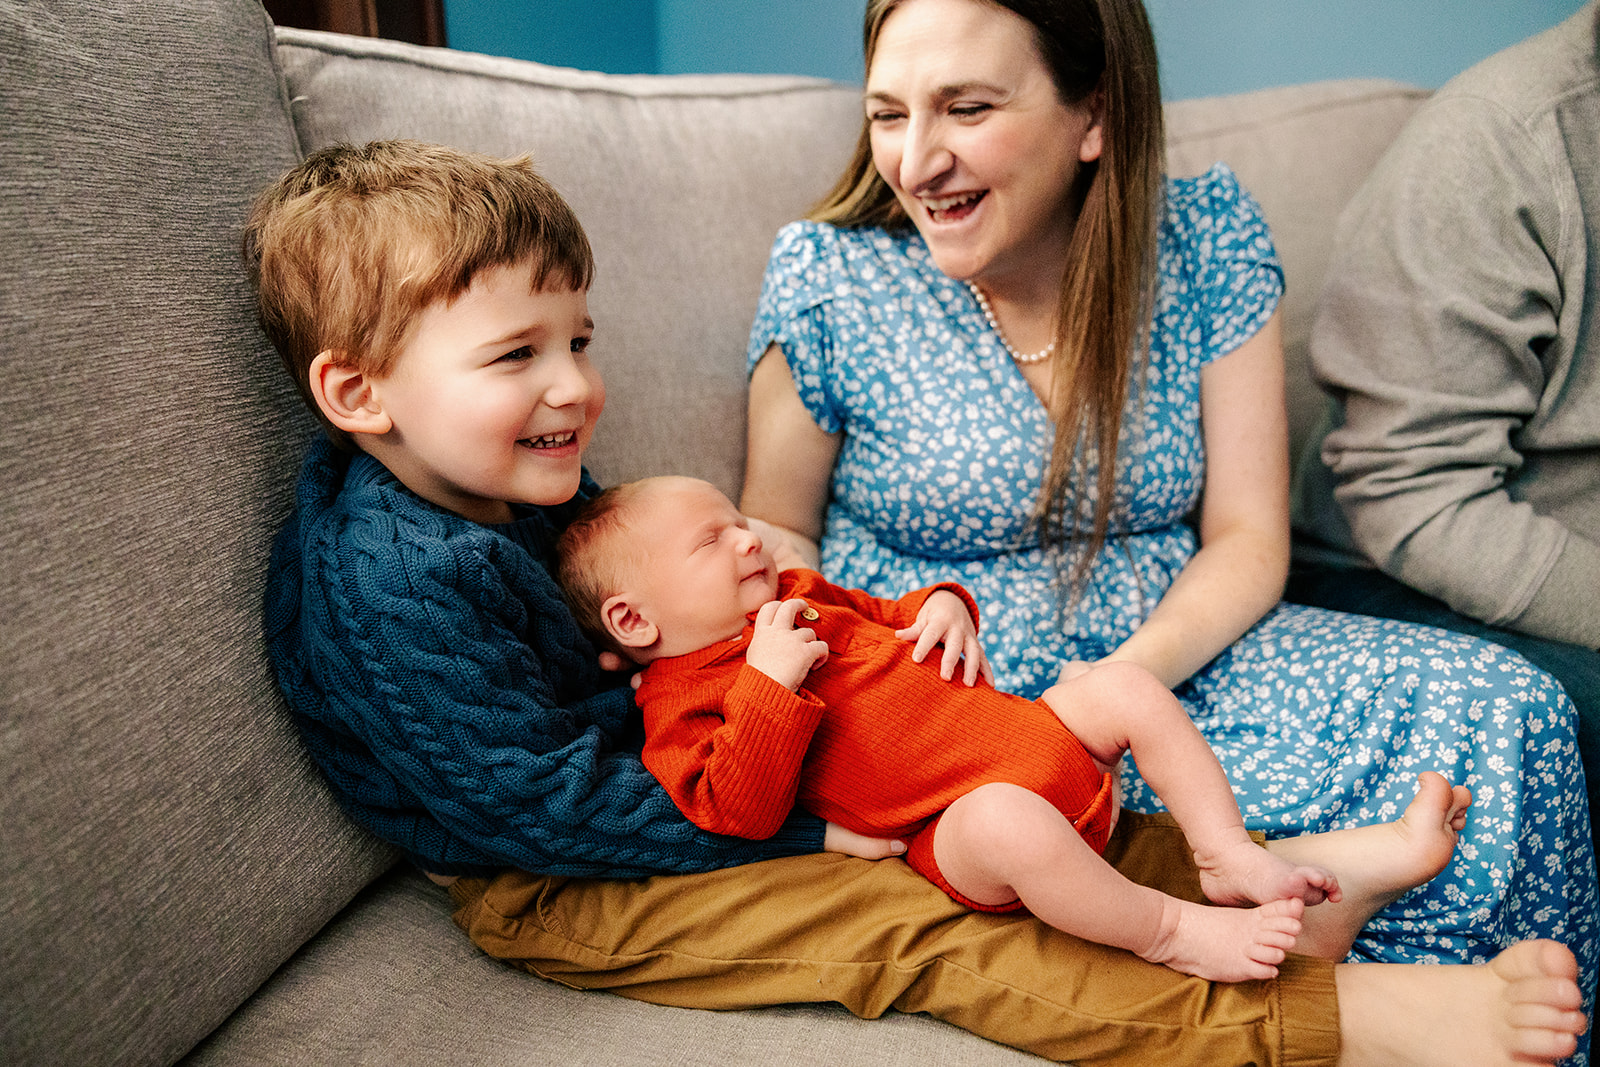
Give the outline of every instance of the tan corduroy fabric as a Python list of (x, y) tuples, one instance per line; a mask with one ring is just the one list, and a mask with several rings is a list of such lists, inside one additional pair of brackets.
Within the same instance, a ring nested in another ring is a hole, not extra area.
[[(1338, 1056), (1337, 1009), (1331, 963), (1291, 956), (1277, 981), (1214, 985), (1053, 930), (1025, 914), (993, 915), (966, 911), (899, 861), (872, 862), (815, 854), (706, 874), (623, 881), (572, 879), (508, 872), (491, 881), (465, 879), (453, 888), (457, 921), (486, 953), (561, 984), (680, 1007), (728, 1009), (831, 1000), (868, 1019), (890, 1010), (927, 1013), (991, 1039), (1049, 1057), (1083, 1064), (1332, 1065)], [(1198, 900), (1198, 880), (1180, 831), (1167, 817), (1126, 814), (1105, 855), (1131, 878)]]

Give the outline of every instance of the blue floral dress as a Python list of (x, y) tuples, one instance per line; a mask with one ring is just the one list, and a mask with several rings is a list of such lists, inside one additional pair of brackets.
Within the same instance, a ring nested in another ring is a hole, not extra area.
[[(1252, 337), (1274, 312), (1282, 290), (1281, 270), (1259, 209), (1221, 165), (1201, 178), (1170, 181), (1159, 247), (1159, 287), (1147, 370), (1125, 413), (1112, 532), (1070, 617), (1062, 616), (1055, 581), (1071, 566), (1064, 550), (1046, 554), (1027, 525), (1052, 437), (1052, 423), (964, 285), (940, 273), (919, 236), (797, 222), (781, 231), (770, 260), (748, 354), (751, 367), (774, 341), (782, 346), (802, 400), (822, 430), (843, 434), (823, 540), (823, 571), (836, 582), (892, 598), (941, 579), (964, 582), (980, 604), (985, 644), (1001, 687), (1033, 697), (1052, 684), (1063, 662), (1107, 655), (1138, 627), (1198, 548), (1189, 517), (1199, 502), (1204, 475), (1199, 388), (1202, 367)], [(1513, 940), (1549, 936), (1574, 947), (1593, 992), (1597, 893), (1586, 797), (1574, 742), (1574, 710), (1558, 686), (1515, 654), (1490, 644), (1428, 628), (1283, 604), (1176, 691), (1228, 771), (1248, 824), (1277, 837), (1397, 818), (1415, 793), (1417, 773), (1430, 768), (1471, 788), (1476, 799), (1452, 866), (1381, 913), (1357, 945), (1351, 959), (1395, 962), (1482, 961)], [(1128, 806), (1149, 811), (1160, 805), (1129, 766)]]

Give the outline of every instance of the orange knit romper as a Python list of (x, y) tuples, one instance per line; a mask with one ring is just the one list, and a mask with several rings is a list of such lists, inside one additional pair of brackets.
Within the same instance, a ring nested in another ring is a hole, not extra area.
[(1008, 782), (1042, 795), (1067, 817), (1096, 852), (1103, 851), (1114, 812), (1112, 781), (1046, 704), (996, 690), (982, 679), (973, 687), (939, 678), (937, 650), (919, 664), (910, 657), (915, 644), (895, 637), (895, 631), (910, 626), (927, 597), (940, 588), (959, 594), (977, 621), (977, 605), (960, 585), (940, 584), (891, 602), (833, 585), (811, 570), (788, 570), (780, 575), (778, 599), (804, 598), (811, 609), (795, 625), (809, 627), (829, 646), (828, 661), (812, 671), (798, 693), (789, 690), (744, 662), (752, 631), (687, 655), (650, 663), (637, 694), (647, 731), (642, 760), (690, 820), (709, 831), (756, 839), (772, 836), (797, 802), (817, 816), (862, 834), (905, 840), (909, 863), (955, 899), (979, 910), (1008, 911), (1021, 904), (978, 905), (953, 890), (938, 871), (931, 848), (939, 816), (953, 801), (985, 783)]

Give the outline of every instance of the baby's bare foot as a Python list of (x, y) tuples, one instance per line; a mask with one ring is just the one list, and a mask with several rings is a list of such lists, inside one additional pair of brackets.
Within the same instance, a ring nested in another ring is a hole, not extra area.
[(1568, 948), (1551, 941), (1529, 941), (1510, 946), (1487, 964), (1478, 966), (1357, 964), (1335, 968), (1343, 1037), (1340, 1064), (1344, 1067), (1452, 1067), (1467, 1063), (1489, 1067), (1535, 1064), (1551, 1065), (1573, 1054), (1587, 1023), (1578, 986), (1576, 961)]
[(1420, 774), (1418, 792), (1402, 817), (1394, 822), (1271, 841), (1267, 849), (1286, 863), (1322, 866), (1338, 874), (1341, 896), (1335, 902), (1308, 911), (1296, 953), (1342, 960), (1365, 925), (1376, 912), (1440, 873), (1451, 859), (1473, 797), (1464, 786), (1453, 786), (1437, 772)]
[(1326, 900), (1336, 902), (1342, 898), (1338, 880), (1329, 870), (1317, 864), (1292, 862), (1245, 838), (1234, 844), (1214, 853), (1195, 852), (1202, 890), (1207, 899), (1219, 905), (1230, 906), (1265, 903), (1276, 900), (1297, 899), (1308, 905), (1317, 905)]
[(1273, 978), (1299, 933), (1305, 905), (1298, 899), (1277, 900), (1253, 909), (1210, 907), (1170, 898), (1164, 902), (1161, 931), (1151, 949), (1137, 953), (1147, 960), (1168, 965), (1178, 971), (1214, 981), (1232, 982)]

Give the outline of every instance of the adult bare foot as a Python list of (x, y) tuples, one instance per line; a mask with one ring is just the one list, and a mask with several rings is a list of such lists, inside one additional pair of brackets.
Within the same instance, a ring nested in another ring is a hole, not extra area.
[(1431, 880), (1449, 864), (1472, 799), (1468, 788), (1452, 785), (1435, 771), (1420, 774), (1418, 792), (1402, 817), (1395, 822), (1270, 841), (1267, 850), (1291, 864), (1324, 866), (1338, 876), (1342, 899), (1308, 909), (1294, 952), (1341, 961), (1371, 916), (1412, 889)]
[(1574, 1053), (1587, 1021), (1581, 1009), (1577, 962), (1568, 948), (1551, 941), (1527, 941), (1509, 947), (1487, 964), (1475, 966), (1352, 964), (1335, 967), (1342, 1032), (1340, 1067), (1458, 1067), (1464, 1063), (1484, 1067), (1552, 1065)]
[(1256, 908), (1212, 907), (1168, 897), (1164, 900), (1161, 926), (1153, 945), (1136, 953), (1145, 959), (1212, 981), (1233, 982), (1274, 978), (1288, 950), (1295, 944), (1305, 906), (1298, 898), (1273, 901)]

